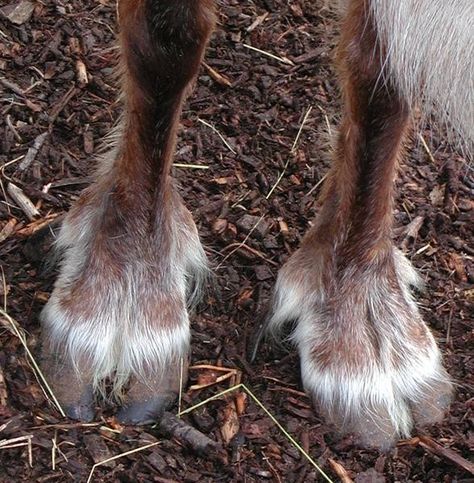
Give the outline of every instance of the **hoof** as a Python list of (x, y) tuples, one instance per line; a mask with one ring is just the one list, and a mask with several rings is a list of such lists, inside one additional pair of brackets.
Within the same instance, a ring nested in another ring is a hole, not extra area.
[(118, 412), (117, 417), (120, 423), (127, 425), (143, 425), (152, 424), (160, 420), (164, 412), (172, 406), (177, 398), (177, 394), (168, 394), (166, 395), (158, 395), (152, 398), (142, 401), (137, 401), (125, 406)]
[(80, 397), (77, 403), (67, 404), (63, 409), (69, 418), (83, 422), (89, 422), (93, 421), (95, 415), (94, 398), (94, 393), (92, 387), (88, 387), (84, 393)]

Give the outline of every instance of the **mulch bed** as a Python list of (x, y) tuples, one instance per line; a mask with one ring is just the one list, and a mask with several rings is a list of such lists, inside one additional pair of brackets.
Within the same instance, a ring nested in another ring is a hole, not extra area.
[[(415, 133), (398, 181), (399, 193), (396, 210), (396, 238), (427, 282), (427, 291), (418, 297), (422, 311), (442, 347), (448, 371), (457, 383), (455, 399), (443, 424), (420, 431), (417, 438), (402, 443), (386, 454), (358, 448), (350, 437), (338, 438), (313, 410), (301, 388), (296, 351), (262, 345), (254, 365), (245, 358), (262, 317), (279, 267), (296, 248), (318, 209), (316, 200), (330, 160), (330, 138), (336, 133), (341, 102), (331, 61), (337, 33), (336, 21), (323, 0), (256, 0), (250, 1), (226, 0), (220, 7), (220, 24), (213, 38), (197, 86), (184, 111), (175, 163), (194, 166), (174, 168), (186, 203), (191, 207), (216, 275), (193, 321), (193, 343), (191, 385), (211, 385), (205, 389), (187, 389), (181, 405), (188, 408), (242, 382), (334, 481), (378, 482), (405, 481), (441, 482), (472, 481), (467, 460), (474, 444), (473, 418), (474, 186), (472, 167), (429, 126)], [(5, 9), (0, 16), (0, 271), (0, 297), (10, 315), (26, 331), (27, 343), (34, 354), (39, 340), (38, 315), (51, 289), (55, 274), (43, 270), (41, 249), (27, 242), (40, 226), (65, 212), (88, 182), (100, 143), (115, 121), (120, 110), (113, 73), (117, 57), (115, 38), (115, 2), (108, 0), (41, 0), (14, 24)], [(113, 418), (113, 408), (103, 407), (96, 425), (83, 425), (62, 419), (43, 393), (20, 340), (11, 331), (11, 322), (0, 316), (0, 481), (86, 481), (95, 463), (149, 445), (148, 449), (128, 454), (95, 469), (91, 481), (155, 482), (251, 482), (255, 481), (300, 482), (322, 481), (322, 477), (243, 388), (219, 397), (184, 416), (185, 434), (174, 427), (121, 428)], [(29, 218), (12, 197), (9, 182), (18, 187), (35, 206)], [(250, 49), (246, 45), (277, 55), (278, 59)], [(302, 125), (300, 140), (293, 146)], [(199, 430), (189, 436), (189, 427)]]

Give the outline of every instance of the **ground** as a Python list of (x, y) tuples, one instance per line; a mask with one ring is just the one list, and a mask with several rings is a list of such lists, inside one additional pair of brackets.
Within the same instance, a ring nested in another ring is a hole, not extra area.
[[(184, 432), (163, 427), (123, 428), (112, 418), (113, 408), (102, 408), (96, 424), (84, 425), (63, 419), (43, 392), (32, 363), (14, 327), (23, 332), (34, 357), (40, 330), (38, 315), (52, 287), (55, 274), (42, 269), (43, 251), (34, 236), (41, 226), (64, 213), (88, 183), (100, 143), (121, 112), (113, 73), (118, 51), (115, 42), (115, 2), (111, 0), (41, 0), (14, 23), (7, 7), (0, 16), (0, 227), (1, 297), (6, 309), (0, 317), (0, 482), (87, 481), (94, 464), (121, 454), (120, 458), (95, 468), (91, 481), (183, 482), (324, 481), (324, 477), (270, 418), (275, 418), (333, 481), (379, 482), (406, 481), (440, 482), (471, 481), (467, 459), (474, 444), (473, 417), (474, 185), (472, 168), (433, 127), (416, 128), (399, 176), (395, 237), (427, 283), (427, 291), (418, 296), (420, 306), (442, 349), (448, 370), (456, 383), (456, 397), (443, 424), (424, 429), (386, 454), (358, 448), (350, 437), (340, 439), (313, 410), (301, 388), (296, 351), (263, 344), (253, 365), (245, 357), (261, 320), (279, 267), (293, 252), (318, 209), (317, 197), (330, 161), (330, 141), (337, 129), (340, 99), (332, 63), (338, 25), (323, 0), (222, 0), (217, 31), (214, 35), (196, 89), (184, 110), (174, 170), (187, 204), (192, 210), (213, 267), (214, 277), (193, 322), (192, 380), (181, 400), (186, 409), (241, 382), (257, 397), (260, 405), (242, 388), (217, 398), (183, 416)], [(11, 184), (20, 188), (35, 207), (20, 209)], [(122, 455), (152, 443), (148, 449)], [(190, 426), (201, 431), (189, 437)]]

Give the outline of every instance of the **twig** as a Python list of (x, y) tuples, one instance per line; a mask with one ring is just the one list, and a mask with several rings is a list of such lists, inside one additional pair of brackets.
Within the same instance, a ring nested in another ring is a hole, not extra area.
[(207, 64), (207, 63), (203, 62), (204, 67), (205, 67), (209, 74), (217, 83), (226, 87), (232, 87), (232, 82), (225, 76), (216, 71), (216, 70)]
[(449, 460), (462, 468), (468, 472), (474, 475), (474, 464), (463, 457), (454, 451), (448, 448), (445, 448), (428, 436), (423, 435), (423, 436), (416, 437), (404, 442), (400, 443), (400, 445), (404, 446), (408, 445), (413, 446), (419, 445), (426, 450), (438, 456)]
[(74, 97), (79, 90), (73, 85), (60, 100), (57, 104), (53, 107), (49, 116), (49, 120), (50, 130), (51, 130), (57, 118), (62, 111), (70, 101)]
[(58, 448), (57, 443), (57, 430), (56, 430), (53, 438), (52, 439), (51, 458), (51, 466), (53, 471), (57, 470), (56, 469), (56, 452)]
[(3, 77), (0, 77), (0, 83), (4, 85), (4, 86), (18, 95), (25, 98), (25, 94), (23, 90), (16, 84), (10, 81)]
[(189, 367), (189, 370), (209, 370), (228, 373), (229, 372), (235, 372), (238, 370), (233, 368), (228, 368), (220, 366), (217, 366), (205, 364), (197, 364), (199, 365), (194, 365)]
[(180, 382), (179, 387), (178, 408), (178, 415), (181, 411), (184, 382), (184, 359), (182, 356), (180, 359)]
[(175, 438), (185, 446), (191, 449), (200, 455), (204, 455), (209, 458), (224, 464), (227, 464), (227, 456), (225, 451), (221, 445), (193, 427), (189, 425), (177, 416), (169, 412), (165, 412), (157, 426), (158, 431), (165, 436)]
[(269, 15), (269, 12), (265, 12), (265, 13), (257, 17), (252, 24), (248, 27), (246, 28), (247, 32), (251, 32), (260, 25), (264, 22)]
[(32, 222), (27, 225), (23, 228), (17, 230), (15, 235), (25, 237), (30, 237), (39, 231), (51, 225), (51, 230), (62, 221), (63, 215), (57, 213), (53, 213), (41, 219)]
[(6, 122), (8, 126), (13, 133), (16, 139), (19, 143), (23, 143), (23, 139), (22, 138), (16, 129), (12, 122), (11, 117), (12, 116), (8, 115), (6, 117)]

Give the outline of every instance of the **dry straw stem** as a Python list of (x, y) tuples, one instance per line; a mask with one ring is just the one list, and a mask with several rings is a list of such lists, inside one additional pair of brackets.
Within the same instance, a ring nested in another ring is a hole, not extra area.
[(252, 234), (258, 226), (263, 219), (265, 215), (262, 215), (256, 223), (242, 242), (238, 244), (238, 246), (225, 256), (223, 259), (216, 268), (216, 270), (220, 269), (227, 260), (242, 247), (244, 246), (249, 239)]
[(269, 52), (259, 49), (250, 45), (244, 43), (243, 46), (248, 49), (259, 53), (263, 55), (278, 61), (282, 63), (288, 65), (293, 66), (296, 64), (289, 59), (285, 57), (278, 56)]
[(173, 166), (177, 168), (185, 169), (204, 170), (208, 170), (209, 168), (209, 166), (203, 165), (187, 164), (177, 163), (173, 163)]
[(199, 122), (207, 127), (209, 127), (212, 131), (216, 133), (225, 145), (234, 155), (238, 153), (232, 148), (232, 147), (222, 134), (220, 133), (216, 127), (206, 121), (199, 118), (198, 119)]
[(180, 359), (180, 381), (179, 385), (178, 406), (178, 414), (181, 412), (184, 383), (184, 359), (182, 356)]
[(327, 474), (323, 471), (309, 454), (304, 449), (288, 432), (278, 421), (263, 404), (253, 393), (252, 391), (245, 386), (245, 384), (239, 384), (207, 399), (185, 410), (180, 412), (179, 417), (190, 413), (214, 400), (218, 399), (228, 394), (238, 390), (244, 390), (257, 406), (259, 406), (272, 421), (288, 440), (307, 460), (320, 474), (328, 483), (333, 483)]
[(290, 153), (286, 162), (284, 168), (282, 172), (278, 178), (275, 184), (267, 195), (266, 197), (267, 201), (272, 195), (279, 185), (286, 173), (288, 167), (293, 155), (295, 154), (304, 128), (308, 120), (313, 108), (310, 106), (307, 111), (299, 128), (298, 132), (291, 148)]
[[(208, 383), (194, 385), (189, 388), (190, 391), (195, 391), (200, 390), (217, 385), (229, 379), (234, 378), (234, 384), (235, 382), (235, 378), (239, 372), (237, 369), (220, 367), (219, 366), (203, 365), (196, 365), (189, 368), (191, 370), (209, 370), (224, 373), (213, 381)], [(181, 407), (180, 410), (181, 413)]]
[(139, 448), (134, 449), (120, 454), (94, 464), (92, 468), (86, 483), (90, 483), (96, 468), (103, 465), (130, 455), (144, 451), (150, 448), (158, 446), (162, 442), (156, 442), (144, 446)]
[(4, 310), (0, 308), (0, 317), (3, 317), (8, 323), (12, 331), (20, 341), (23, 346), (25, 351), (37, 377), (41, 387), (44, 392), (54, 403), (60, 413), (63, 417), (67, 417), (65, 413), (54, 394), (44, 375), (40, 369), (28, 346), (25, 334), (23, 330), (15, 320)]
[(0, 440), (0, 450), (11, 449), (27, 446), (28, 448), (28, 458), (29, 466), (33, 468), (33, 462), (32, 441), (33, 435), (27, 435), (7, 440)]
[[(177, 416), (180, 418), (184, 415), (192, 412), (199, 408), (204, 406), (213, 401), (233, 392), (240, 390), (244, 390), (256, 404), (260, 407), (290, 442), (320, 474), (324, 480), (330, 483), (333, 483), (327, 474), (323, 471), (309, 454), (304, 449), (288, 432), (278, 421), (255, 395), (243, 384), (238, 384), (238, 385), (223, 391), (189, 408), (179, 412)], [(125, 452), (97, 463), (93, 465), (86, 483), (90, 483), (96, 468), (112, 461), (134, 454), (141, 452), (153, 447), (158, 446), (161, 442), (156, 442), (151, 444)]]
[(434, 157), (426, 141), (421, 133), (419, 133), (418, 136), (431, 162), (435, 165), (436, 165), (436, 162)]

